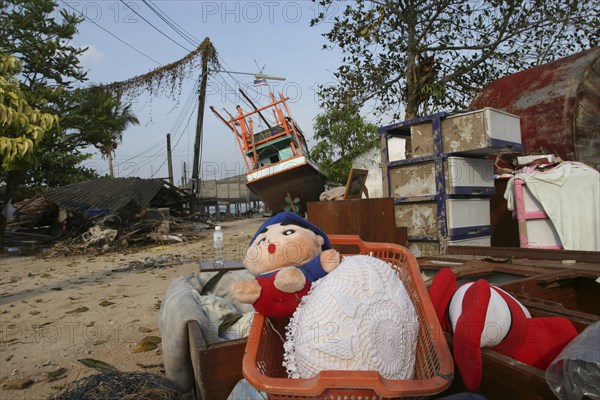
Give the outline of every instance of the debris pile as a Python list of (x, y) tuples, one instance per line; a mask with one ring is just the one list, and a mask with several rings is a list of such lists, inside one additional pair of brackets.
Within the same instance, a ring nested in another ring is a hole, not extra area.
[(200, 239), (206, 236), (205, 230), (211, 225), (204, 223), (189, 221), (169, 215), (168, 209), (144, 209), (139, 219), (131, 223), (123, 223), (121, 218), (115, 215), (109, 215), (89, 220), (87, 224), (80, 225), (77, 229), (72, 228), (63, 236), (54, 241), (51, 247), (46, 251), (47, 255), (69, 255), (83, 253), (95, 249), (105, 251), (122, 250), (131, 246), (137, 246), (155, 243), (166, 243), (181, 242)]
[(15, 204), (16, 210), (15, 216), (8, 222), (5, 240), (13, 247), (23, 252), (34, 251), (41, 246), (48, 247), (47, 251), (48, 255), (70, 255), (95, 250), (107, 251), (154, 243), (172, 243), (198, 239), (206, 236), (205, 230), (213, 225), (186, 216), (184, 205), (188, 199), (186, 194), (160, 180), (128, 179), (100, 179), (66, 187)]

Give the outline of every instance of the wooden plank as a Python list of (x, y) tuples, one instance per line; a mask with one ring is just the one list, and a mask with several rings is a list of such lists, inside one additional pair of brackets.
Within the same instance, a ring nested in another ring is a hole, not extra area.
[(220, 400), (227, 399), (233, 388), (243, 378), (242, 367), (242, 362), (247, 340), (242, 339), (212, 344), (207, 344), (203, 337), (198, 321), (188, 321), (188, 329), (190, 352), (194, 372), (196, 399), (201, 400)]
[[(536, 400), (551, 399), (555, 398), (546, 381), (544, 371), (534, 367), (527, 365), (512, 358), (488, 349), (482, 349), (482, 382), (477, 392), (483, 395), (489, 400), (521, 399)], [(460, 393), (468, 391), (464, 385), (459, 369), (455, 367), (455, 378), (450, 388), (441, 394), (442, 397), (454, 393)], [(452, 337), (446, 332), (445, 336), (452, 351)]]
[[(526, 277), (545, 274), (556, 270), (547, 268), (509, 263), (493, 262), (481, 260), (464, 260), (446, 257), (430, 257), (418, 260), (419, 264), (422, 269), (437, 270), (444, 268), (451, 268), (455, 273), (458, 278), (496, 273), (502, 273), (516, 275)], [(443, 264), (444, 261), (449, 262), (448, 264)], [(459, 262), (460, 265), (451, 264)], [(443, 261), (441, 263), (434, 261)]]
[(489, 247), (467, 246), (448, 247), (448, 254), (453, 255), (466, 255), (485, 256), (505, 258), (522, 258), (540, 260), (574, 260), (577, 262), (597, 264), (600, 263), (600, 252), (588, 251), (562, 250), (535, 249), (529, 248), (507, 247)]
[(307, 202), (308, 221), (317, 226), (327, 234), (347, 234), (358, 235), (359, 231), (358, 210), (360, 200), (347, 200), (343, 201), (329, 201)]
[(401, 235), (399, 238), (396, 231), (397, 227), (394, 215), (394, 204), (392, 198), (374, 198), (372, 199), (361, 199), (359, 205), (359, 213), (358, 217), (359, 223), (359, 236), (365, 241), (372, 242), (376, 242), (406, 244), (406, 238), (403, 243), (397, 241), (402, 239)]
[(406, 228), (396, 226), (394, 215), (394, 203), (392, 198), (375, 198), (371, 199), (361, 199), (338, 201), (307, 202), (308, 219), (311, 223), (319, 227), (327, 234), (343, 234), (358, 235), (362, 240), (370, 242), (396, 243), (406, 246)]
[(600, 319), (600, 285), (595, 280), (598, 276), (584, 271), (573, 271), (565, 270), (499, 285), (505, 290), (516, 296), (527, 308), (531, 306), (551, 312), (556, 315), (564, 315), (569, 318), (574, 317), (594, 322)]
[(190, 349), (190, 356), (194, 373), (194, 391), (196, 400), (201, 400), (207, 398), (204, 389), (200, 360), (200, 349), (207, 346), (197, 321), (188, 321), (188, 337)]
[(495, 185), (496, 193), (490, 197), (490, 217), (492, 230), (491, 241), (491, 245), (495, 247), (519, 247), (519, 237), (518, 224), (516, 219), (512, 217), (512, 212), (507, 209), (507, 202), (504, 196), (508, 180), (507, 178), (495, 179)]

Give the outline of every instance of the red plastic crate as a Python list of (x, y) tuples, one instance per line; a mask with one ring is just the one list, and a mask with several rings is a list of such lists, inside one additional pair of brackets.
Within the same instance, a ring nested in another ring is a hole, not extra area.
[(269, 319), (258, 313), (255, 314), (243, 361), (243, 372), (246, 379), (252, 386), (268, 394), (270, 399), (304, 399), (309, 398), (332, 399), (370, 399), (374, 397), (389, 398), (408, 398), (423, 397), (441, 392), (449, 386), (454, 377), (454, 362), (423, 281), (414, 255), (406, 248), (396, 244), (363, 242), (358, 236), (348, 235), (330, 235), (329, 238), (333, 246), (343, 254), (368, 254), (390, 263), (403, 282), (418, 314), (420, 326), (419, 338), (417, 343), (415, 375), (414, 380), (395, 380), (383, 378), (375, 371), (323, 371), (314, 377), (307, 379), (289, 379), (283, 364), (283, 341), (288, 320)]

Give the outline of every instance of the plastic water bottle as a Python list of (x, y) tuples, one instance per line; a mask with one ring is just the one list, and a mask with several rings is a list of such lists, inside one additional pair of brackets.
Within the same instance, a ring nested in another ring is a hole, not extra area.
[(224, 263), (224, 240), (223, 231), (221, 230), (221, 226), (215, 226), (215, 230), (213, 235), (214, 243), (214, 260), (213, 265), (216, 267), (223, 267)]

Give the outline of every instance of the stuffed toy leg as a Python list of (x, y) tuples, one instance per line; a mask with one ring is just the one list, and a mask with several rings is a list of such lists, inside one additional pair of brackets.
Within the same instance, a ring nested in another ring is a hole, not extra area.
[(569, 342), (577, 336), (577, 331), (568, 319), (560, 317), (552, 317), (532, 318), (527, 309), (509, 294), (501, 289), (490, 285), (483, 279), (456, 288), (456, 278), (452, 270), (445, 268), (437, 273), (430, 288), (430, 296), (442, 328), (448, 332), (453, 332), (453, 352), (456, 363), (468, 390), (477, 390), (481, 383), (482, 371), (481, 348), (488, 348), (527, 364), (544, 370)]

